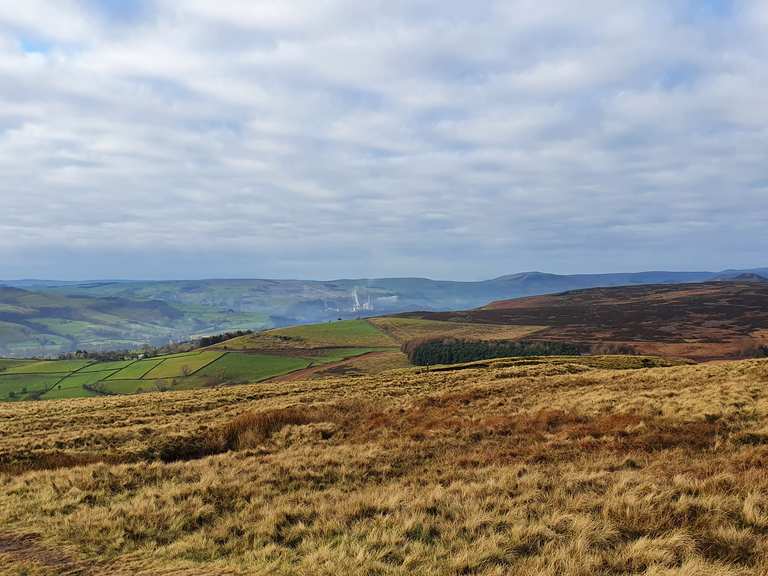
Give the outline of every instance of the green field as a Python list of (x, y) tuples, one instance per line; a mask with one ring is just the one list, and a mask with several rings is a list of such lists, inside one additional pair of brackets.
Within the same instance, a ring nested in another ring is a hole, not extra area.
[(29, 363), (9, 368), (4, 372), (7, 374), (30, 374), (53, 373), (74, 372), (86, 366), (90, 363), (88, 360), (63, 360), (59, 361), (44, 361)]
[(201, 353), (179, 356), (168, 357), (144, 376), (145, 379), (155, 379), (172, 378), (192, 375), (209, 364), (219, 359), (225, 352), (206, 351)]
[(144, 359), (97, 362), (90, 360), (30, 360), (0, 359), (0, 400), (57, 399), (156, 391), (191, 389), (224, 385), (258, 382), (310, 367), (339, 362), (374, 351), (393, 351), (396, 345), (392, 338), (366, 320), (352, 320), (274, 330), (231, 340), (213, 348), (191, 351)]
[(8, 369), (16, 367), (26, 364), (30, 364), (31, 362), (27, 360), (5, 359), (0, 359), (0, 374)]
[(99, 372), (94, 371), (88, 372), (79, 372), (71, 374), (56, 385), (55, 389), (77, 389), (86, 386), (91, 386), (107, 378), (116, 372), (113, 370), (108, 370)]
[(366, 320), (347, 320), (318, 324), (298, 326), (267, 331), (264, 335), (288, 338), (306, 342), (316, 347), (333, 346), (382, 347), (397, 345), (394, 341), (386, 334)]
[(162, 357), (141, 360), (134, 362), (110, 376), (109, 379), (141, 379), (144, 375), (150, 371), (163, 361)]
[(90, 390), (80, 387), (72, 387), (59, 389), (58, 386), (47, 392), (41, 396), (41, 399), (46, 400), (64, 399), (75, 398), (98, 396), (99, 394)]
[(131, 361), (121, 361), (88, 364), (84, 361), (35, 361), (20, 365), (18, 361), (3, 361), (1, 365), (17, 372), (0, 372), (0, 400), (56, 399), (82, 397), (104, 394), (129, 394), (154, 391), (198, 388), (226, 384), (256, 382), (304, 368), (313, 363), (326, 363), (365, 352), (369, 349), (345, 349), (336, 353), (331, 351), (325, 356), (312, 358), (279, 356), (218, 351), (206, 351)]
[(313, 360), (306, 358), (273, 356), (269, 355), (236, 353), (231, 352), (220, 358), (200, 371), (196, 376), (218, 379), (225, 381), (242, 381), (255, 382), (308, 367)]
[[(337, 362), (353, 357), (373, 352), (388, 350), (379, 347), (375, 348), (341, 348), (329, 350), (318, 356), (312, 358), (313, 362), (312, 363), (313, 365)], [(394, 347), (392, 350), (396, 350)]]
[(19, 399), (29, 399), (35, 396), (35, 393), (42, 393), (49, 389), (67, 375), (66, 373), (57, 374), (51, 373), (43, 373), (39, 374), (0, 374), (0, 399), (4, 400)]

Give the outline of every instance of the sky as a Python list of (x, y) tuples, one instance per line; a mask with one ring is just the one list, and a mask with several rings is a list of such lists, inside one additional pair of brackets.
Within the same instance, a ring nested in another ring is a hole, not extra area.
[(143, 0), (28, 0), (0, 3), (0, 278), (180, 278), (247, 277), (312, 278), (415, 276), (454, 279), (482, 279), (529, 269), (560, 273), (653, 270), (715, 270), (768, 265), (768, 2), (760, 0), (579, 0), (407, 0)]

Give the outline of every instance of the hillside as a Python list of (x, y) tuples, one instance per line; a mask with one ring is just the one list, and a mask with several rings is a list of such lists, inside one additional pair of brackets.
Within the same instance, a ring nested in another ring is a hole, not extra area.
[(197, 308), (157, 299), (142, 299), (119, 296), (91, 296), (80, 292), (60, 293), (53, 291), (32, 291), (0, 286), (0, 356), (51, 356), (82, 349), (93, 351), (138, 348), (146, 344), (161, 345), (173, 340), (181, 340), (195, 334), (239, 329), (244, 326), (253, 327), (265, 327), (266, 317), (257, 313), (238, 313)]
[(409, 366), (407, 359), (397, 348), (397, 343), (383, 331), (365, 320), (353, 320), (280, 329), (234, 338), (206, 348), (152, 357), (134, 356), (116, 361), (101, 362), (88, 358), (43, 361), (14, 359), (0, 359), (0, 401), (43, 400), (92, 396), (121, 395), (161, 391), (174, 391), (216, 387), (290, 377), (308, 379), (329, 374), (373, 374), (389, 369)]
[(593, 274), (561, 275), (532, 272), (502, 276), (494, 279), (474, 282), (439, 281), (420, 278), (343, 279), (327, 281), (292, 280), (91, 281), (87, 282), (64, 282), (52, 280), (25, 280), (4, 282), (7, 286), (25, 289), (28, 300), (39, 300), (44, 310), (22, 306), (25, 314), (6, 315), (16, 311), (16, 293), (0, 290), (0, 311), (5, 310), (6, 316), (0, 319), (0, 356), (50, 355), (82, 349), (99, 350), (114, 349), (188, 339), (196, 335), (217, 333), (240, 329), (258, 329), (398, 313), (416, 310), (458, 310), (483, 306), (489, 301), (601, 286), (694, 282), (768, 273), (765, 268), (745, 271), (705, 272), (648, 272), (621, 274)]
[(547, 327), (534, 334), (535, 339), (600, 344), (625, 345), (640, 353), (683, 357), (700, 360), (749, 356), (761, 353), (760, 347), (768, 346), (768, 282), (754, 281), (720, 281), (694, 284), (637, 286), (570, 291), (559, 294), (498, 301), (478, 309), (458, 312), (422, 313), (412, 315), (421, 319), (495, 325), (538, 325)]
[(375, 376), (304, 382), (280, 382), (174, 393), (0, 405), (0, 574), (156, 575), (347, 574), (452, 574), (546, 576), (620, 576), (631, 574), (666, 576), (744, 576), (768, 573), (768, 362), (759, 360), (631, 370), (632, 358), (595, 358), (502, 360), (433, 371), (413, 369)]

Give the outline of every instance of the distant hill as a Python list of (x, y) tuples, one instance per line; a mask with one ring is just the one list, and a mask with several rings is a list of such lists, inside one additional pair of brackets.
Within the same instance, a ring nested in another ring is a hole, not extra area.
[[(80, 282), (49, 280), (23, 280), (0, 282), (10, 287), (20, 288), (52, 303), (22, 315), (0, 316), (0, 355), (54, 354), (83, 348), (100, 350), (137, 346), (143, 343), (160, 344), (193, 336), (242, 329), (257, 329), (400, 313), (414, 310), (443, 311), (477, 308), (491, 301), (597, 287), (704, 282), (747, 274), (768, 275), (768, 269), (715, 272), (672, 272), (656, 271), (635, 273), (562, 275), (534, 272), (507, 275), (485, 281), (467, 282), (414, 278), (342, 279), (325, 281), (309, 280), (231, 279), (172, 281), (95, 280)], [(11, 293), (0, 293), (0, 310), (10, 313), (16, 304)], [(146, 313), (161, 304), (166, 305), (156, 317)], [(145, 303), (135, 307), (131, 303)]]
[(216, 318), (214, 313), (204, 309), (196, 310), (155, 299), (140, 299), (111, 296), (107, 297), (92, 297), (76, 291), (72, 294), (52, 292), (36, 292), (0, 285), (0, 356), (22, 357), (27, 356), (52, 356), (85, 348), (92, 351), (136, 348), (146, 344), (166, 344), (169, 340), (187, 338), (192, 334), (218, 329), (220, 323), (258, 325), (260, 319), (264, 323), (265, 317), (254, 314), (248, 315), (229, 314), (226, 318)]
[(749, 282), (768, 282), (768, 277), (752, 272), (745, 272), (743, 273), (736, 273), (720, 275), (714, 279), (721, 281), (726, 281)]
[(481, 308), (460, 312), (420, 313), (407, 316), (431, 320), (446, 320), (487, 324), (548, 326), (529, 337), (541, 340), (627, 346), (640, 353), (683, 357), (700, 360), (752, 355), (768, 348), (768, 282), (756, 282), (751, 280), (716, 281), (692, 284), (628, 286), (569, 291), (557, 294), (498, 301)]

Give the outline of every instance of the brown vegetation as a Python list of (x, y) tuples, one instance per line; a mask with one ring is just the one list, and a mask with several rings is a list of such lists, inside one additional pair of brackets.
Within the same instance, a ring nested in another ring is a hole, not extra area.
[(438, 370), (404, 370), (373, 377), (273, 383), (210, 390), (0, 406), (0, 574), (397, 574), (733, 576), (768, 574), (768, 360), (755, 360), (637, 369), (647, 358), (504, 359)]
[(656, 285), (598, 288), (495, 302), (481, 309), (459, 312), (419, 313), (419, 318), (506, 326), (545, 325), (547, 329), (536, 332), (535, 339), (557, 341), (598, 343), (627, 346), (639, 353), (683, 357), (699, 360), (767, 356), (768, 350), (765, 335), (768, 330), (768, 282), (711, 282), (698, 284)]
[(403, 344), (416, 339), (427, 339), (448, 337), (452, 338), (474, 340), (514, 340), (534, 333), (547, 327), (545, 326), (517, 326), (493, 324), (466, 323), (451, 321), (438, 321), (415, 318), (399, 317), (370, 318), (370, 322), (391, 336), (396, 342)]

